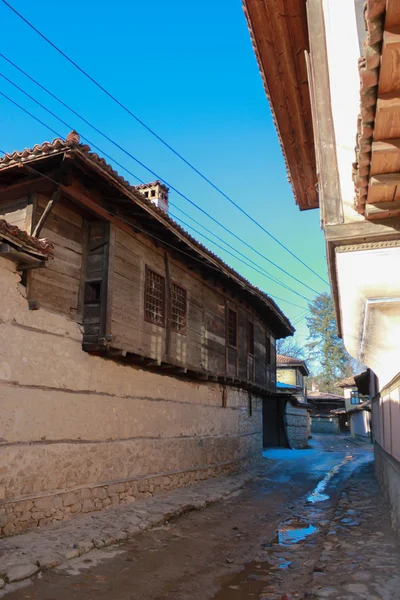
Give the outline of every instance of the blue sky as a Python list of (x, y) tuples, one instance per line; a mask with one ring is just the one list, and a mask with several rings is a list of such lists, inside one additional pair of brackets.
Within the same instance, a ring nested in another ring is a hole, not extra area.
[[(182, 0), (143, 2), (70, 1), (63, 3), (11, 0), (13, 6), (230, 196), (316, 271), (327, 279), (324, 240), (319, 227), (319, 211), (300, 212), (295, 204), (255, 57), (240, 0), (204, 0), (199, 4)], [(262, 253), (317, 291), (328, 291), (328, 287), (298, 263), (109, 99), (0, 2), (3, 53), (103, 131)], [(19, 85), (143, 180), (155, 179), (0, 58), (0, 71)], [(0, 97), (1, 149), (7, 151), (24, 148), (55, 137), (50, 131)], [(275, 277), (310, 299), (315, 295), (268, 264), (172, 192), (169, 199), (258, 263)], [(306, 301), (253, 271), (195, 234), (198, 238), (262, 290), (306, 308)], [(0, 78), (0, 89), (64, 136), (69, 130)], [(303, 314), (301, 308), (277, 300), (282, 310), (294, 321)], [(297, 326), (298, 340), (304, 343), (307, 330), (304, 319)], [(137, 182), (118, 168), (133, 184)]]

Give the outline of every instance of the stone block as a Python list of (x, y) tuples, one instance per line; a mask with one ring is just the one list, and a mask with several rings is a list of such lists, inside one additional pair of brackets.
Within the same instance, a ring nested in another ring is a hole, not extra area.
[(46, 555), (40, 556), (38, 558), (38, 562), (40, 566), (40, 568), (45, 569), (49, 569), (54, 568), (60, 565), (62, 561), (61, 562), (61, 557), (55, 554), (50, 554)]
[(63, 505), (63, 500), (61, 496), (62, 495), (57, 495), (53, 497), (53, 508), (58, 509), (60, 509)]
[(85, 489), (81, 489), (79, 493), (80, 493), (80, 497), (83, 499), (86, 499), (91, 497), (91, 490), (88, 488), (83, 488)]
[(23, 513), (30, 511), (34, 505), (34, 502), (30, 500), (28, 500), (18, 504), (18, 509)]
[(65, 495), (63, 499), (63, 505), (65, 506), (69, 506), (76, 505), (77, 503), (77, 496), (75, 493), (71, 492)]
[(31, 518), (34, 520), (39, 520), (45, 518), (45, 513), (42, 511), (37, 511), (33, 510), (31, 513)]
[(9, 535), (15, 532), (15, 527), (13, 523), (8, 523), (4, 526), (3, 531), (3, 532), (5, 535)]
[(80, 554), (79, 550), (77, 549), (73, 549), (71, 550), (67, 550), (69, 551), (65, 552), (64, 557), (66, 560), (70, 560), (79, 556)]
[(35, 508), (41, 510), (47, 510), (52, 508), (53, 506), (53, 497), (48, 496), (48, 497), (39, 498), (35, 500)]
[(102, 500), (106, 498), (107, 496), (107, 494), (105, 488), (101, 487), (96, 487), (91, 490), (91, 497), (93, 498)]
[(89, 498), (85, 498), (83, 501), (82, 508), (82, 512), (87, 513), (85, 512), (90, 512), (94, 509), (94, 505), (93, 501)]
[(74, 513), (81, 512), (82, 506), (80, 503), (76, 503), (71, 506), (70, 505), (70, 509), (71, 513)]
[(37, 573), (39, 569), (38, 565), (32, 564), (21, 564), (10, 567), (7, 571), (7, 578), (9, 583), (21, 581), (30, 577)]
[(30, 512), (24, 512), (19, 519), (21, 522), (25, 522), (31, 520), (32, 518), (32, 513)]
[(93, 549), (94, 545), (94, 542), (91, 540), (84, 540), (80, 542), (79, 541), (78, 548), (81, 554), (83, 554), (88, 552)]

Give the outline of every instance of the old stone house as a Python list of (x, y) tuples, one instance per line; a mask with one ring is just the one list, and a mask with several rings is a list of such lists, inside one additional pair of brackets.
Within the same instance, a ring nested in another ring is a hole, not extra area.
[(341, 395), (328, 392), (322, 392), (316, 389), (312, 389), (307, 395), (309, 403), (311, 407), (311, 433), (342, 433), (348, 430), (347, 421), (347, 416), (345, 408), (345, 399)]
[(281, 404), (283, 399), (288, 399), (283, 404), (283, 417), (288, 447), (299, 449), (308, 447), (308, 441), (311, 435), (311, 425), (310, 406), (307, 402), (307, 378), (309, 375), (309, 370), (304, 360), (285, 355), (277, 354), (276, 360), (277, 368), (277, 393), (280, 398)]
[(259, 457), (262, 449), (262, 399), (275, 391), (275, 339), (294, 333), (291, 324), (271, 298), (253, 286), (185, 232), (168, 215), (168, 191), (159, 181), (136, 189), (71, 133), (65, 141), (59, 139), (4, 156), (0, 161), (0, 408), (1, 412), (0, 497), (0, 533), (11, 534), (81, 513), (99, 510), (207, 478), (241, 469)]

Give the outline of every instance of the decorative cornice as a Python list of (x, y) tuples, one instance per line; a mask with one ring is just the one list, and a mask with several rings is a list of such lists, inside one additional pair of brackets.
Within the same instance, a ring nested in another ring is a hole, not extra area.
[(335, 251), (339, 253), (351, 252), (360, 251), (365, 251), (377, 249), (389, 248), (393, 248), (400, 247), (400, 240), (395, 240), (391, 241), (387, 241), (373, 242), (359, 244), (340, 246), (335, 246)]

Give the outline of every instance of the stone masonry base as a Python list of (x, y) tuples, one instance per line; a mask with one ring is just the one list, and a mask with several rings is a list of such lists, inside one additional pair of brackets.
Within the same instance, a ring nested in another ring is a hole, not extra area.
[[(192, 510), (199, 510), (236, 492), (248, 481), (255, 477), (260, 471), (255, 464), (252, 468), (231, 476), (214, 478), (144, 500), (113, 508), (90, 515), (82, 515), (78, 518), (62, 522), (14, 537), (0, 538), (0, 589), (6, 585), (31, 577), (41, 570), (55, 567), (69, 560), (89, 552), (94, 548), (100, 548), (124, 541), (137, 535), (142, 531), (152, 528)], [(271, 461), (263, 459), (263, 468)]]
[(136, 501), (150, 498), (162, 492), (168, 491), (205, 480), (212, 477), (227, 476), (244, 469), (260, 457), (260, 452), (241, 460), (185, 471), (165, 473), (161, 475), (149, 476), (106, 484), (87, 486), (55, 494), (29, 498), (16, 502), (11, 501), (0, 504), (0, 532), (2, 536), (12, 535), (71, 518), (82, 513), (89, 513), (109, 508), (115, 508), (122, 504), (126, 504)]

